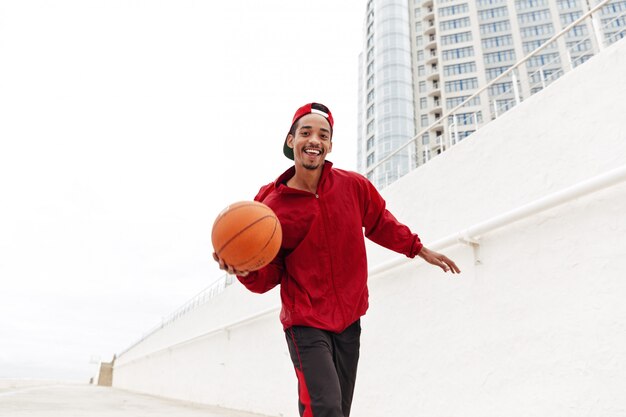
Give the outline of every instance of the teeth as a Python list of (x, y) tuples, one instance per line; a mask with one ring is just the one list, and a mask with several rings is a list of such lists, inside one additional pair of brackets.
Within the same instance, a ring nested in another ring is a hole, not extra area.
[(312, 154), (317, 155), (321, 154), (321, 151), (320, 150), (306, 149), (305, 152), (309, 154)]

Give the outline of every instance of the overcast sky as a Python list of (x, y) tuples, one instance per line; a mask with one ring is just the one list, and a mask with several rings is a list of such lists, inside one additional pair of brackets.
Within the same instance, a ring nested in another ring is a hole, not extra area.
[(107, 362), (171, 312), (222, 275), (211, 258), (210, 228), (217, 213), (231, 202), (253, 198), (260, 186), (271, 181), (291, 165), (280, 149), (295, 109), (306, 102), (319, 101), (330, 107), (336, 121), (333, 152), (328, 158), (341, 168), (356, 169), (357, 64), (365, 2), (356, 0), (246, 0), (240, 1), (142, 0), (0, 0), (0, 377), (70, 379), (85, 381), (96, 372), (96, 365), (88, 363), (93, 355)]

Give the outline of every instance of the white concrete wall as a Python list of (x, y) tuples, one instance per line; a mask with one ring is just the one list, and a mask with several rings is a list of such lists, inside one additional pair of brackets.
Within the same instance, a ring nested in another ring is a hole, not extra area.
[[(464, 270), (460, 277), (446, 275), (418, 260), (370, 279), (371, 308), (363, 320), (362, 355), (353, 408), (353, 416), (469, 416), (626, 416), (626, 284), (626, 182), (501, 228), (481, 238), (479, 266), (470, 248), (458, 245), (446, 251)], [(626, 86), (626, 42), (621, 41), (442, 155), (384, 190), (391, 211), (420, 234), (427, 243), (626, 163), (626, 136), (624, 129)], [(278, 416), (297, 416), (295, 379), (276, 312), (242, 326), (169, 349), (176, 343), (279, 303), (276, 292), (261, 296), (248, 293), (239, 285), (233, 285), (216, 299), (117, 358), (113, 386)], [(370, 244), (370, 266), (374, 266), (396, 255)]]

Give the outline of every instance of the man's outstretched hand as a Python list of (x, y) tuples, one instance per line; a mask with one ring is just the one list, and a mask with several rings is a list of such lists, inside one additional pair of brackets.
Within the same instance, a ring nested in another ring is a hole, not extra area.
[(422, 258), (427, 262), (433, 265), (440, 267), (445, 272), (460, 273), (461, 271), (453, 261), (444, 255), (430, 250), (425, 247), (423, 247), (417, 255)]
[(219, 266), (221, 270), (223, 270), (232, 275), (236, 275), (241, 276), (243, 277), (248, 275), (250, 271), (243, 271), (234, 269), (232, 266), (226, 264), (222, 259), (218, 257), (216, 253), (214, 251), (213, 255), (213, 259), (220, 264), (219, 265)]

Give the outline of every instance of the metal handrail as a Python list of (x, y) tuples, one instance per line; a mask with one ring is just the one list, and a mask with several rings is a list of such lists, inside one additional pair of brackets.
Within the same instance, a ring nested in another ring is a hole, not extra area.
[(213, 282), (167, 316), (157, 325), (153, 327), (142, 335), (141, 337), (117, 355), (118, 357), (122, 355), (126, 352), (146, 339), (156, 332), (204, 304), (221, 293), (227, 287), (233, 283), (235, 279), (232, 275), (224, 274), (222, 276)]
[(441, 125), (442, 121), (451, 115), (492, 86), (512, 73), (528, 60), (544, 49), (553, 42), (561, 37), (593, 14), (612, 0), (603, 0), (579, 18), (571, 23), (519, 61), (494, 79), (471, 95), (458, 105), (444, 114), (441, 118), (420, 131), (408, 141), (365, 170), (368, 173), (372, 172), (417, 140), (425, 133), (437, 126)]
[[(626, 164), (605, 173), (580, 182), (571, 186), (481, 222), (428, 244), (428, 248), (438, 251), (457, 244), (464, 244), (470, 242), (474, 242), (483, 235), (515, 222), (584, 196), (610, 187), (626, 180)], [(164, 348), (161, 348), (139, 356), (124, 363), (114, 365), (118, 368), (128, 365), (146, 357), (170, 350), (175, 347), (179, 347), (204, 338), (210, 337), (221, 332), (226, 331), (280, 310), (280, 304), (236, 320), (225, 325), (219, 326), (201, 334), (184, 340)], [(413, 261), (409, 258), (399, 256), (391, 260), (384, 262), (373, 268), (369, 272), (370, 279), (403, 265)]]

